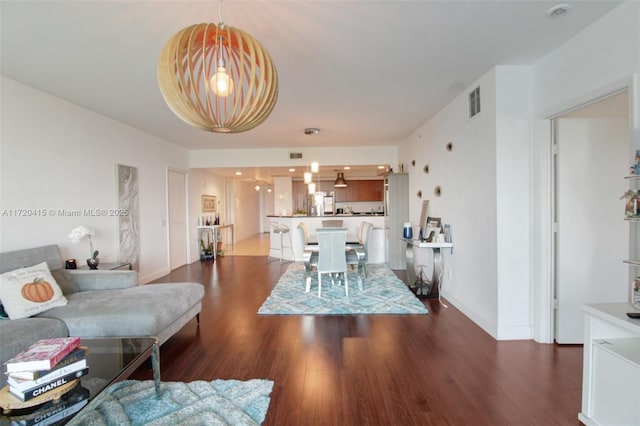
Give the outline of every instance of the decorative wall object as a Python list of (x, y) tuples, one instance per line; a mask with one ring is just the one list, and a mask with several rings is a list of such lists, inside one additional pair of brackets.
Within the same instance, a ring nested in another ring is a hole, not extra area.
[(216, 196), (208, 195), (203, 195), (201, 196), (202, 204), (202, 212), (205, 213), (209, 213), (216, 212), (217, 208), (217, 203)]
[(117, 166), (118, 194), (118, 206), (120, 211), (128, 213), (119, 216), (119, 261), (123, 263), (130, 263), (133, 270), (139, 270), (139, 210), (138, 175), (137, 168), (119, 164)]

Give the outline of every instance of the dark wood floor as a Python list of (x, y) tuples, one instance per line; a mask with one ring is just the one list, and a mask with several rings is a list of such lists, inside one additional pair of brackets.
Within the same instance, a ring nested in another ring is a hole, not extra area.
[[(163, 381), (266, 378), (275, 381), (265, 425), (580, 425), (577, 419), (581, 397), (582, 347), (538, 344), (532, 341), (497, 342), (454, 307), (443, 308), (434, 300), (423, 301), (432, 312), (428, 315), (331, 316), (258, 316), (257, 311), (286, 267), (276, 262), (268, 264), (264, 256), (231, 255), (220, 258), (214, 263), (196, 263), (176, 270), (157, 282), (194, 281), (202, 283), (206, 290), (199, 329), (193, 320), (161, 347), (161, 368)], [(149, 379), (152, 375), (146, 366), (137, 371), (132, 378)]]

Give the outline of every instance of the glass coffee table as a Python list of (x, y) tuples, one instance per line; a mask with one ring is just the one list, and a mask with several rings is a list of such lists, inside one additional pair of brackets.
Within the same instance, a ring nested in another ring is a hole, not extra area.
[(152, 337), (123, 337), (119, 338), (82, 338), (80, 345), (88, 348), (87, 363), (89, 370), (88, 374), (82, 377), (56, 400), (46, 401), (46, 398), (39, 403), (35, 400), (31, 400), (31, 407), (20, 407), (19, 403), (13, 408), (9, 409), (3, 408), (0, 420), (0, 425), (20, 424), (20, 420), (27, 424), (38, 423), (40, 419), (48, 419), (47, 424), (64, 424), (89, 405), (91, 401), (112, 384), (126, 379), (149, 358), (151, 359), (156, 392), (159, 396), (160, 388), (159, 346), (157, 339)]

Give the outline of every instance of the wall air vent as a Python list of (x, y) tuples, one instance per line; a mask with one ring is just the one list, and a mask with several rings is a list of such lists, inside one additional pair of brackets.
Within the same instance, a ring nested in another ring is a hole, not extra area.
[(478, 85), (468, 96), (468, 104), (469, 118), (473, 118), (475, 116), (480, 113), (481, 109), (480, 98), (480, 88)]
[(303, 154), (301, 153), (295, 153), (293, 152), (288, 155), (290, 155), (290, 159), (301, 159), (303, 158)]

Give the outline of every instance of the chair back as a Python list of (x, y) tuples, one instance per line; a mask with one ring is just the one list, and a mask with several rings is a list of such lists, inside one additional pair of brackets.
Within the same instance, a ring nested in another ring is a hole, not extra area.
[(369, 244), (370, 236), (371, 232), (373, 228), (373, 224), (365, 221), (362, 225), (363, 225), (360, 242), (364, 246), (365, 254), (365, 259), (368, 259)]
[(297, 226), (298, 237), (299, 237), (301, 249), (301, 256), (305, 255), (304, 254), (305, 245), (307, 244), (308, 240), (306, 233), (306, 228), (304, 223), (299, 223)]
[(318, 264), (317, 268), (319, 273), (330, 272), (346, 272), (347, 268), (345, 249), (347, 234), (347, 228), (317, 228), (318, 248)]
[(337, 227), (339, 228), (343, 226), (343, 220), (322, 220), (322, 226), (325, 227)]
[(299, 233), (300, 239), (303, 243), (305, 245), (307, 244), (309, 240), (309, 236), (307, 228), (305, 223), (304, 222), (300, 222), (297, 227)]

